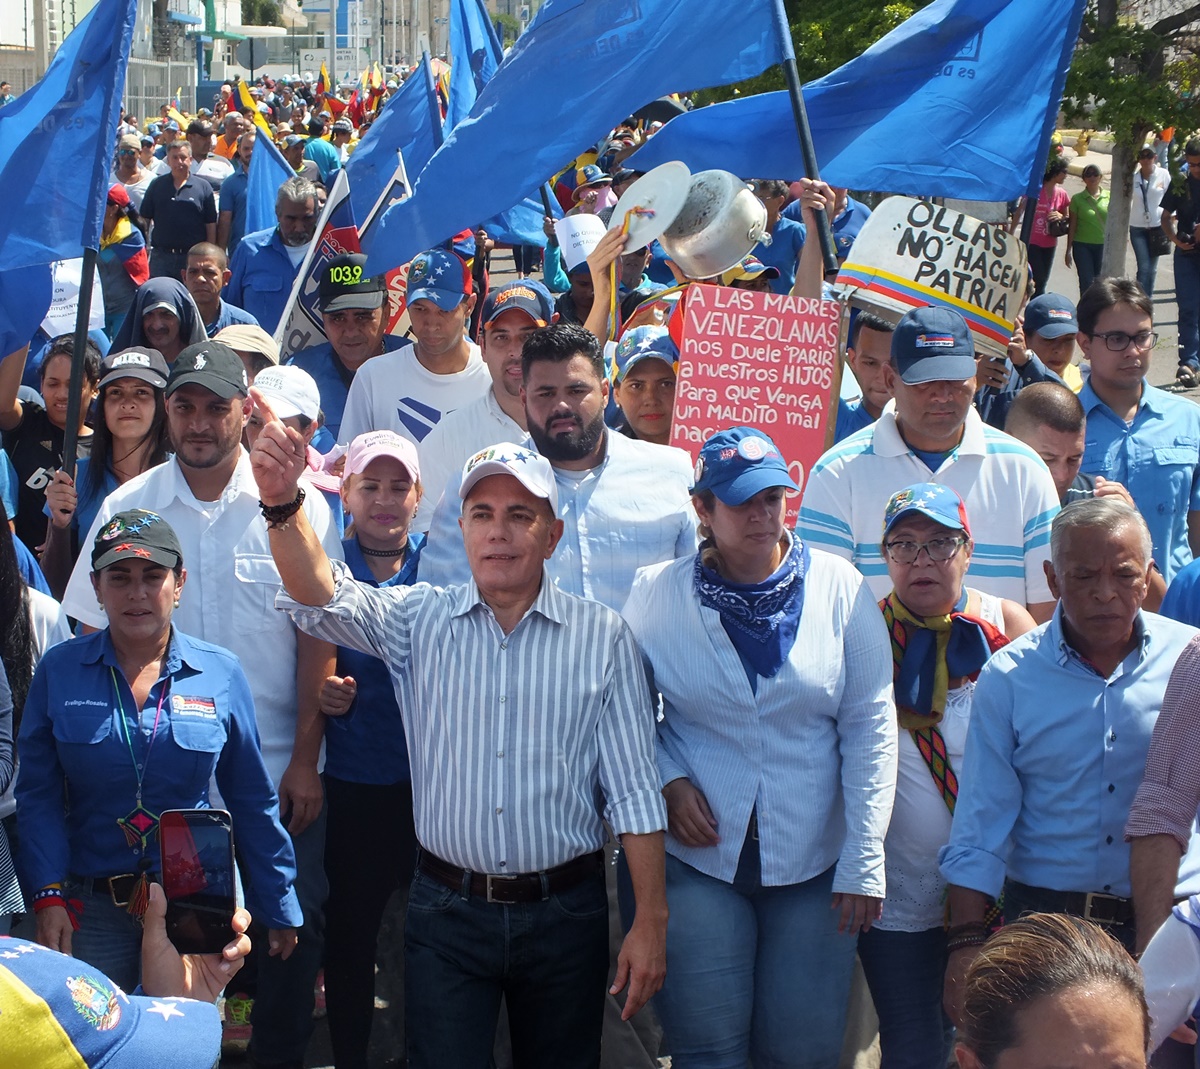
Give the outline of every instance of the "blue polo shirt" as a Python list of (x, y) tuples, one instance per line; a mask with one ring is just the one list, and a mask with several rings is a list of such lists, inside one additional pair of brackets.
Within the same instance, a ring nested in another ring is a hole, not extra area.
[(254, 316), (240, 308), (220, 298), (217, 318), (205, 328), (209, 338), (213, 338), (218, 332), (231, 325), (242, 324), (259, 326), (258, 320)]
[(341, 159), (337, 149), (328, 141), (321, 138), (310, 137), (305, 146), (303, 157), (316, 163), (322, 182), (327, 188), (331, 185), (330, 180), (341, 167)]
[[(252, 696), (240, 663), (232, 652), (172, 630), (162, 674), (140, 710), (120, 667), (107, 629), (54, 646), (43, 655), (30, 685), (19, 736), (21, 761), (16, 788), (18, 821), (22, 834), (21, 869), (27, 887), (37, 889), (69, 876), (105, 877), (134, 871), (143, 854), (139, 844), (131, 846), (118, 822), (135, 809), (140, 768), (143, 806), (154, 814), (172, 808), (209, 808), (210, 783), (214, 776), (237, 830), (239, 850), (248, 870), (247, 891), (254, 916), (269, 927), (297, 927), (303, 922), (293, 885), (296, 873), (293, 846), (279, 822), (278, 801), (260, 751)], [(155, 842), (145, 851), (153, 872), (158, 871), (158, 848)], [(140, 763), (135, 770), (131, 746)]]
[[(402, 720), (389, 670), (379, 658), (345, 647), (338, 647), (336, 672), (340, 676), (350, 676), (357, 682), (357, 694), (347, 713), (342, 716), (326, 718), (325, 740), (326, 750), (325, 774), (350, 782), (383, 785), (411, 780), (411, 774)], [(374, 587), (408, 586), (416, 583), (420, 554), (425, 541), (425, 535), (409, 532), (409, 554), (400, 571), (389, 580), (379, 583), (372, 574), (355, 537), (342, 542), (346, 564), (355, 580)]]
[(775, 267), (780, 273), (779, 277), (771, 281), (772, 291), (778, 294), (789, 294), (795, 282), (799, 254), (805, 242), (806, 227), (781, 214), (772, 232), (770, 244), (760, 243), (752, 252), (765, 265)]
[(240, 168), (222, 184), (220, 198), (220, 212), (232, 212), (230, 235), (228, 239), (227, 254), (232, 257), (245, 232), (246, 210), (246, 197), (248, 178), (248, 171), (244, 168)]
[(1129, 490), (1151, 533), (1155, 561), (1169, 584), (1176, 573), (1193, 559), (1188, 539), (1188, 512), (1200, 510), (1200, 406), (1145, 383), (1133, 424), (1128, 427), (1096, 394), (1089, 379), (1078, 395), (1087, 416), (1085, 448), (1081, 471), (1121, 482)]
[[(353, 374), (335, 355), (331, 343), (325, 342), (295, 353), (286, 363), (294, 365), (309, 373), (317, 383), (325, 420), (320, 441), (314, 438), (313, 445), (322, 452), (328, 452), (338, 439), (346, 401)], [(411, 344), (408, 339), (389, 334), (384, 336), (383, 352), (392, 352)], [(328, 431), (329, 439), (325, 438), (323, 431)]]
[[(846, 205), (831, 224), (837, 254), (839, 261), (844, 261), (848, 255), (853, 242), (867, 219), (871, 214), (871, 208), (851, 197), (847, 197)], [(781, 216), (803, 224), (801, 202), (795, 199), (782, 211)]]
[(267, 333), (274, 333), (285, 310), (300, 263), (293, 266), (276, 226), (244, 235), (230, 263), (231, 276), (221, 295), (226, 301), (252, 315)]
[(151, 233), (151, 248), (183, 254), (193, 245), (207, 240), (206, 225), (217, 221), (217, 210), (213, 187), (206, 179), (192, 174), (177, 191), (171, 172), (154, 179), (146, 190), (139, 213), (154, 223)]
[(857, 431), (871, 425), (875, 421), (866, 408), (861, 397), (848, 401), (839, 397), (834, 439), (835, 444), (841, 441)]

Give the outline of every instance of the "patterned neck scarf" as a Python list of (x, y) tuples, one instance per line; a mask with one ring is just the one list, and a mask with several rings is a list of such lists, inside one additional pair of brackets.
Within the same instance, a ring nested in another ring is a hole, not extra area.
[(976, 676), (991, 654), (1005, 645), (1008, 640), (999, 629), (979, 618), (966, 614), (967, 592), (965, 587), (952, 612), (942, 616), (918, 617), (905, 607), (894, 591), (879, 603), (891, 637), (894, 665), (894, 688), (899, 723), (904, 729), (917, 730), (938, 724), (944, 714), (950, 679)]
[(697, 553), (694, 574), (694, 588), (702, 604), (718, 612), (723, 626), (743, 661), (759, 675), (770, 679), (778, 672), (794, 644), (804, 600), (803, 582), (809, 562), (809, 550), (796, 538), (789, 535), (790, 547), (779, 568), (763, 582), (755, 584), (741, 584), (730, 582), (701, 563), (701, 554)]

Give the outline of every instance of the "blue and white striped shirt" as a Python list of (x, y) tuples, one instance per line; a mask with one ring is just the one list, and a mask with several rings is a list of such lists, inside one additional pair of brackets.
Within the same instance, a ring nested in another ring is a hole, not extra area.
[(829, 449), (813, 468), (804, 489), (797, 529), (805, 541), (851, 561), (865, 576), (877, 600), (893, 588), (881, 550), (884, 509), (890, 496), (909, 485), (931, 481), (952, 487), (964, 500), (975, 543), (966, 581), (978, 590), (1027, 605), (1053, 601), (1042, 566), (1049, 558), (1050, 524), (1059, 510), (1058, 495), (1050, 473), (1038, 455), (1018, 440), (983, 423), (973, 407), (967, 414), (962, 441), (934, 473), (909, 447), (900, 433), (890, 404), (878, 421)]
[(763, 885), (776, 886), (803, 883), (837, 863), (833, 891), (884, 897), (884, 839), (892, 810), (897, 772), (897, 731), (892, 692), (892, 663), (886, 625), (861, 576), (844, 562), (816, 549), (804, 579), (804, 604), (795, 641), (781, 670), (752, 691), (744, 668), (716, 610), (701, 605), (693, 584), (695, 556), (642, 569), (623, 612), (642, 648), (652, 685), (663, 697), (663, 718), (658, 729), (658, 764), (663, 784), (684, 776), (705, 795), (719, 825), (720, 844), (710, 847), (689, 848), (668, 835), (667, 851), (701, 872), (732, 884), (752, 811), (757, 814)]
[(281, 593), (276, 601), (306, 633), (380, 657), (390, 672), (404, 723), (412, 772), (415, 826), (419, 843), (436, 856), (470, 871), (499, 874), (540, 871), (601, 848), (606, 840), (601, 815), (617, 835), (653, 833), (667, 827), (653, 749), (653, 713), (637, 647), (628, 627), (613, 610), (559, 591), (545, 575), (537, 599), (511, 633), (505, 635), (473, 583), (441, 589), (422, 583), (409, 587), (377, 588), (355, 581), (343, 563), (333, 562), (335, 596), (323, 607), (303, 606)]

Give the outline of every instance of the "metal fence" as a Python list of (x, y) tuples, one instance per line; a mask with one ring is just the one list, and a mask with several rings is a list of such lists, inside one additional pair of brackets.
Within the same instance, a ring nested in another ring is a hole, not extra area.
[(31, 86), (35, 80), (33, 50), (16, 47), (0, 47), (0, 80), (11, 83), (13, 95), (19, 95)]
[(143, 125), (150, 119), (157, 119), (160, 107), (171, 100), (179, 89), (181, 107), (187, 111), (195, 111), (196, 62), (146, 60), (131, 58), (127, 72), (124, 105), (127, 111), (135, 114)]

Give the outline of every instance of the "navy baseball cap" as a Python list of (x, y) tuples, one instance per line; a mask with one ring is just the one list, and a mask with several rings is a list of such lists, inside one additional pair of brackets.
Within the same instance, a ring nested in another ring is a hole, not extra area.
[(451, 311), (463, 302), (464, 298), (473, 292), (472, 276), (465, 262), (454, 253), (443, 249), (431, 249), (417, 255), (410, 264), (406, 280), (408, 306), (421, 299), (432, 300), (442, 311)]
[(127, 349), (110, 353), (102, 362), (99, 388), (102, 389), (111, 382), (124, 378), (133, 378), (146, 382), (157, 389), (165, 389), (171, 371), (160, 351), (152, 348), (132, 347)]
[(545, 327), (553, 320), (554, 308), (553, 298), (541, 283), (531, 279), (523, 279), (507, 283), (490, 291), (484, 303), (481, 319), (482, 325), (487, 326), (503, 313), (512, 310), (518, 310), (528, 315), (538, 327)]
[(1075, 306), (1069, 299), (1060, 294), (1047, 292), (1032, 299), (1025, 308), (1023, 324), (1026, 336), (1035, 333), (1048, 340), (1077, 333), (1078, 329)]
[(963, 381), (976, 375), (975, 350), (969, 329), (963, 317), (951, 309), (935, 306), (914, 308), (902, 317), (891, 337), (891, 358), (904, 384), (915, 385), (937, 381)]
[(786, 461), (772, 440), (761, 431), (747, 427), (735, 427), (713, 435), (702, 445), (695, 469), (695, 483), (691, 490), (692, 495), (710, 489), (723, 504), (734, 506), (742, 504), (761, 491), (774, 487), (782, 487), (799, 492), (799, 488), (790, 475)]
[(208, 340), (190, 345), (180, 352), (168, 378), (166, 394), (169, 398), (180, 386), (192, 384), (198, 385), (227, 400), (239, 396), (245, 398), (248, 394), (248, 380), (242, 360), (233, 349), (221, 342)]
[(289, 134), (284, 137), (282, 141), (282, 147), (288, 149), (292, 148), (298, 145), (305, 144), (307, 139), (301, 135), (295, 134)]

